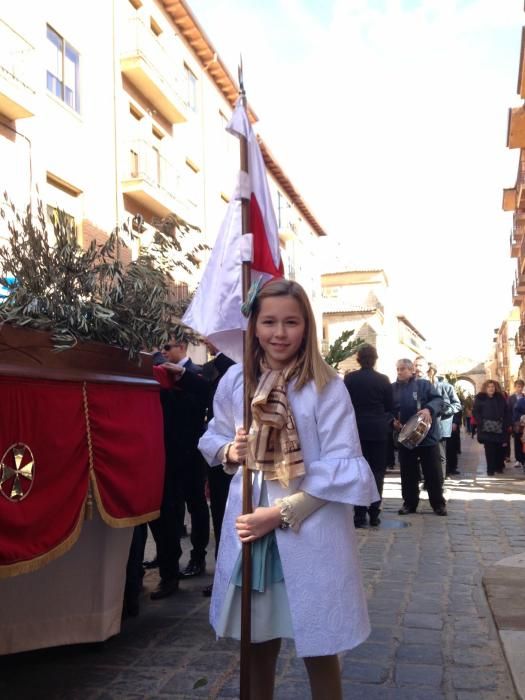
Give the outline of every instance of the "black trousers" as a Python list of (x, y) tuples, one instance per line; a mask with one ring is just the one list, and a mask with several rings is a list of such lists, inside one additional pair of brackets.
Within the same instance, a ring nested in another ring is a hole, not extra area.
[(205, 561), (210, 532), (210, 514), (205, 492), (205, 485), (207, 474), (207, 465), (199, 450), (191, 452), (178, 466), (182, 479), (183, 501), (179, 505), (179, 524), (182, 532), (184, 524), (184, 506), (186, 506), (190, 515), (191, 523), (191, 530), (190, 539), (192, 546), (190, 559), (198, 563)]
[(495, 472), (502, 473), (504, 469), (505, 451), (505, 447), (500, 443), (494, 443), (486, 442), (484, 445), (487, 467), (487, 474), (492, 476)]
[(215, 558), (217, 558), (222, 526), (232, 475), (226, 474), (221, 466), (215, 466), (213, 467), (208, 467), (208, 480), (210, 499), (210, 507), (216, 544), (215, 545)]
[(459, 439), (459, 430), (452, 433), (451, 437), (446, 438), (446, 473), (449, 474), (456, 472), (458, 467)]
[(419, 502), (419, 480), (418, 457), (421, 466), (431, 507), (435, 510), (447, 505), (443, 496), (441, 462), (439, 444), (423, 447), (419, 446), (411, 451), (399, 444), (399, 453), (402, 493), (404, 505), (408, 508), (415, 510)]
[(518, 433), (513, 433), (514, 446), (515, 460), (519, 462), (523, 465), (525, 462), (525, 456), (523, 452), (523, 445), (521, 441), (521, 437)]
[[(387, 441), (371, 441), (361, 440), (361, 446), (363, 455), (367, 461), (373, 473), (379, 494), (382, 495), (387, 458)], [(379, 515), (381, 508), (381, 500), (371, 504), (369, 508), (365, 506), (354, 506), (354, 518), (358, 521), (365, 521), (367, 510), (371, 517)]]
[(143, 564), (144, 553), (147, 536), (147, 525), (145, 524), (134, 527), (126, 570), (125, 593), (125, 597), (133, 598), (138, 596), (141, 590), (144, 573)]
[(186, 506), (191, 517), (191, 540), (192, 548), (190, 559), (199, 563), (205, 560), (210, 531), (209, 511), (205, 495), (206, 464), (198, 449), (178, 452), (176, 463), (171, 461), (167, 464), (160, 518), (149, 525), (156, 543), (160, 577), (166, 581), (179, 575), (179, 562), (182, 552), (180, 542), (183, 532)]

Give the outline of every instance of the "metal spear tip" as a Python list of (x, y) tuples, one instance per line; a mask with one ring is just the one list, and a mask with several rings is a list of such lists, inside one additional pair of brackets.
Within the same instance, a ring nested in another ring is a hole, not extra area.
[(245, 96), (245, 92), (243, 74), (243, 67), (242, 54), (240, 54), (240, 56), (238, 70), (239, 89), (240, 95)]

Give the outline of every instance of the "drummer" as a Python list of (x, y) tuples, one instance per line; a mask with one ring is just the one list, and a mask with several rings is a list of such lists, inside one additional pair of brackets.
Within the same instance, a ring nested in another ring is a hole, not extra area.
[(410, 449), (399, 444), (398, 448), (400, 465), (403, 505), (398, 512), (400, 516), (416, 512), (419, 504), (419, 478), (418, 459), (419, 459), (427, 488), (430, 504), (436, 515), (447, 516), (446, 503), (443, 495), (439, 443), (439, 417), (443, 404), (441, 396), (429, 381), (414, 377), (414, 363), (409, 359), (400, 359), (397, 363), (397, 380), (393, 385), (395, 419), (393, 425), (394, 431), (400, 431), (405, 423), (417, 413), (430, 425), (429, 433), (417, 447)]

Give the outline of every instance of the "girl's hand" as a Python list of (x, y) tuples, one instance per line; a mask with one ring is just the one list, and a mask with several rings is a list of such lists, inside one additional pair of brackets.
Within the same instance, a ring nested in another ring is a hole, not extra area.
[(236, 521), (236, 529), (240, 540), (244, 543), (249, 543), (261, 538), (273, 530), (279, 527), (281, 520), (280, 506), (273, 506), (271, 507), (257, 507), (253, 513), (239, 516)]
[(247, 441), (248, 439), (246, 431), (242, 427), (237, 429), (237, 431), (234, 440), (231, 444), (228, 453), (228, 462), (239, 463), (244, 462), (247, 452)]

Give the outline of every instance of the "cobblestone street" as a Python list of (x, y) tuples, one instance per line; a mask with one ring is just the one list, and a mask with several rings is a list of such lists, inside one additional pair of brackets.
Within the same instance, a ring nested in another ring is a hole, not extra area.
[[(447, 481), (448, 518), (436, 517), (423, 499), (417, 514), (402, 518), (396, 514), (400, 503), (399, 472), (388, 472), (381, 528), (358, 531), (373, 632), (366, 643), (342, 657), (344, 697), (354, 700), (436, 700), (440, 698), (464, 700), (512, 699), (517, 698), (482, 586), (482, 569), (505, 557), (525, 551), (525, 474), (510, 466), (499, 478), (484, 476), (484, 456), (478, 443), (463, 435), (460, 462), (461, 475)], [(145, 593), (139, 618), (125, 620), (121, 634), (102, 645), (70, 647), (30, 652), (0, 659), (0, 697), (4, 700), (136, 700), (160, 698), (238, 698), (238, 644), (227, 641), (216, 642), (207, 621), (209, 600), (202, 597), (201, 590), (212, 578), (208, 576), (182, 583), (178, 595), (153, 603)], [(276, 697), (280, 700), (304, 700), (310, 696), (303, 662), (294, 657), (293, 644), (285, 643), (279, 661)], [(157, 572), (148, 572), (145, 582), (148, 591), (155, 585)]]

